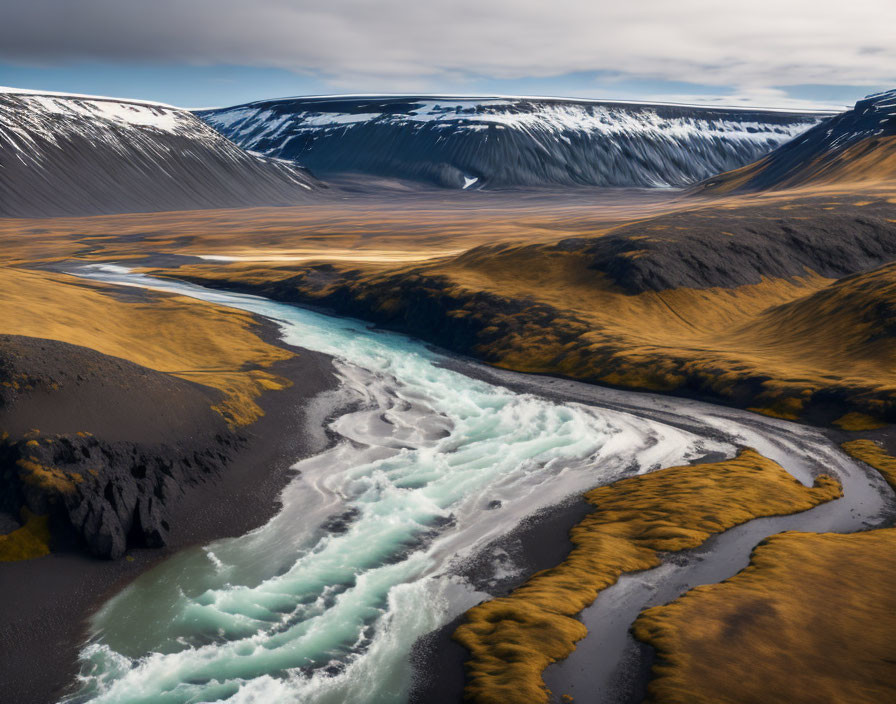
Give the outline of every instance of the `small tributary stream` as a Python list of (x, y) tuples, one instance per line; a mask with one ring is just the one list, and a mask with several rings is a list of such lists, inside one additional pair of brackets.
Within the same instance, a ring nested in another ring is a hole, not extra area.
[(705, 404), (597, 388), (587, 385), (495, 371), (441, 353), (407, 337), (371, 328), (363, 323), (253, 297), (147, 277), (114, 265), (89, 265), (72, 273), (116, 284), (160, 289), (253, 312), (277, 322), (287, 343), (333, 355), (341, 384), (341, 406), (350, 409), (329, 423), (339, 442), (321, 454), (296, 463), (294, 477), (283, 492), (281, 512), (250, 534), (179, 553), (145, 573), (109, 601), (93, 617), (90, 641), (82, 648), (81, 688), (67, 702), (285, 702), (374, 704), (405, 701), (415, 676), (408, 660), (414, 643), (487, 596), (462, 577), (463, 567), (531, 515), (591, 488), (634, 473), (687, 462), (714, 452), (732, 456), (738, 445), (749, 445), (779, 462), (805, 484), (821, 471), (835, 474), (843, 484), (846, 497), (796, 516), (757, 520), (716, 537), (697, 550), (670, 557), (660, 568), (625, 577), (582, 614), (591, 632), (570, 659), (547, 670), (548, 683), (557, 691), (574, 694), (577, 702), (627, 700), (636, 684), (640, 650), (627, 633), (632, 620), (644, 606), (670, 600), (692, 585), (727, 578), (746, 565), (751, 548), (765, 535), (787, 529), (852, 531), (871, 526), (892, 508), (892, 493), (873, 472), (846, 457), (818, 431)]

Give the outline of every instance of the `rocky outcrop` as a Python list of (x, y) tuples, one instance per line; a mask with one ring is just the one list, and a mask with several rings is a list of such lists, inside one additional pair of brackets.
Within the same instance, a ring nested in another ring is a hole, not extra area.
[(170, 530), (169, 504), (189, 486), (216, 476), (243, 441), (210, 406), (218, 400), (216, 391), (91, 350), (51, 340), (1, 335), (0, 346), (0, 512), (16, 517), (24, 506), (33, 513), (49, 515), (54, 536), (61, 541), (73, 538), (101, 558), (119, 558), (130, 547), (159, 547), (165, 544)]
[(235, 438), (219, 436), (219, 446), (191, 451), (170, 446), (149, 447), (129, 442), (108, 442), (84, 432), (74, 435), (50, 435), (34, 434), (19, 440), (5, 440), (0, 451), (0, 481), (4, 486), (3, 508), (8, 511), (23, 505), (34, 513), (52, 516), (57, 530), (71, 530), (95, 556), (114, 559), (122, 556), (129, 547), (160, 547), (166, 544), (170, 529), (167, 502), (185, 487), (219, 471), (226, 464)]

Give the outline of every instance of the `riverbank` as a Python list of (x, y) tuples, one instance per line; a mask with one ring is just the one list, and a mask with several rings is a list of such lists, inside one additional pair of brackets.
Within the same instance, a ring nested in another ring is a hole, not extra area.
[[(631, 413), (640, 421), (650, 419), (660, 420), (663, 424), (698, 432), (700, 438), (716, 438), (735, 444), (767, 445), (761, 451), (783, 453), (793, 461), (787, 461), (787, 468), (804, 483), (812, 478), (829, 457), (825, 453), (828, 442), (821, 444), (818, 431), (804, 427), (698, 403), (636, 394), (628, 394), (545, 377), (527, 377), (486, 368), (457, 359), (458, 367), (468, 366), (474, 370), (470, 375), (492, 376), (517, 382), (506, 386), (528, 387), (537, 393), (540, 386), (546, 391), (538, 395), (558, 399), (585, 400), (590, 397), (595, 405)], [(381, 426), (387, 416), (367, 411), (343, 429), (363, 442), (381, 434), (389, 426)], [(564, 544), (568, 546), (566, 529), (551, 531), (555, 537), (543, 539), (540, 546), (548, 558), (554, 549), (560, 553)], [(631, 462), (625, 473), (647, 471), (671, 464), (655, 458), (649, 461)], [(491, 507), (495, 494), (488, 492), (479, 499), (485, 516), (489, 516), (489, 509), (496, 510), (501, 506)], [(627, 445), (638, 437), (626, 434), (633, 429), (625, 424), (615, 426)], [(333, 480), (333, 462), (329, 460), (320, 479)], [(654, 444), (670, 440), (661, 430), (658, 436), (651, 435)], [(787, 435), (807, 441), (802, 444), (781, 442)], [(444, 427), (428, 429), (434, 438), (443, 437)], [(840, 517), (850, 513), (850, 506), (841, 506), (836, 515)], [(330, 489), (337, 486), (311, 481), (311, 486)], [(352, 330), (352, 341), (364, 333), (363, 329)], [(397, 410), (388, 401), (382, 408), (387, 408), (389, 415)], [(413, 420), (407, 427), (417, 428), (417, 414), (411, 413)], [(862, 521), (863, 515), (849, 515), (849, 521)], [(493, 516), (499, 522), (504, 511), (497, 511)], [(301, 520), (307, 520), (308, 513), (300, 510)], [(303, 477), (312, 478), (312, 472), (303, 470)], [(275, 540), (283, 532), (274, 528)], [(379, 419), (373, 427), (369, 422), (375, 418)], [(403, 427), (402, 422), (392, 427)], [(505, 510), (514, 504), (508, 503)]]
[[(287, 389), (266, 392), (256, 400), (264, 414), (251, 425), (241, 430), (242, 442), (234, 449), (225, 466), (204, 482), (187, 484), (168, 504), (171, 529), (164, 548), (129, 548), (125, 557), (114, 562), (88, 556), (79, 545), (70, 545), (42, 558), (0, 565), (0, 629), (0, 640), (3, 644), (3, 696), (15, 704), (46, 704), (57, 700), (71, 685), (78, 670), (78, 651), (86, 636), (89, 618), (98, 606), (143, 572), (184, 548), (245, 533), (261, 525), (279, 510), (278, 494), (293, 476), (289, 469), (297, 460), (321, 451), (328, 442), (323, 430), (324, 420), (332, 412), (335, 398), (328, 398), (336, 384), (329, 356), (293, 348), (280, 342), (276, 324), (263, 320), (254, 332), (267, 343), (298, 353), (271, 366), (269, 371), (292, 382)], [(195, 429), (186, 426), (182, 430), (188, 443)], [(94, 427), (93, 434), (101, 437), (103, 429)]]
[[(575, 701), (640, 702), (646, 693), (654, 658), (654, 649), (634, 639), (628, 628), (644, 607), (668, 602), (693, 586), (723, 581), (747, 566), (752, 548), (768, 535), (788, 530), (850, 532), (889, 524), (896, 515), (893, 493), (875, 472), (851, 460), (837, 448), (845, 438), (870, 438), (889, 448), (895, 445), (893, 427), (851, 433), (836, 429), (822, 430), (698, 402), (596, 387), (554, 377), (515, 374), (480, 364), (450, 363), (451, 369), (525, 393), (535, 393), (563, 402), (576, 402), (629, 412), (703, 433), (707, 438), (757, 446), (805, 483), (820, 472), (832, 471), (842, 481), (846, 497), (791, 516), (758, 519), (713, 537), (696, 549), (663, 556), (661, 567), (625, 575), (612, 587), (601, 592), (596, 602), (578, 617), (590, 630), (571, 657), (549, 667), (544, 676), (558, 703), (562, 694), (574, 695)], [(463, 616), (420, 642), (427, 647), (425, 663), (439, 663), (444, 669), (431, 671), (418, 685), (411, 702), (457, 702), (462, 688), (455, 683), (469, 654), (450, 638), (453, 632), (464, 620)], [(555, 562), (535, 564), (519, 563), (514, 583), (502, 590), (484, 588), (487, 593), (501, 597), (539, 571), (563, 561), (570, 547), (566, 531), (547, 531), (539, 535), (540, 527), (536, 521), (528, 527), (543, 550), (555, 550)], [(557, 510), (551, 519), (572, 528), (581, 518), (581, 509), (571, 505)], [(704, 461), (718, 461), (719, 456), (708, 456)]]
[[(665, 468), (621, 480), (586, 493), (586, 499), (596, 508), (569, 533), (575, 547), (564, 562), (534, 575), (510, 596), (485, 601), (467, 612), (466, 620), (453, 635), (472, 652), (467, 668), (466, 698), (483, 704), (514, 700), (548, 703), (548, 696), (541, 674), (548, 665), (568, 657), (589, 631), (576, 616), (623, 574), (660, 567), (663, 554), (700, 546), (711, 536), (758, 517), (798, 513), (843, 495), (839, 483), (830, 476), (820, 474), (810, 488), (800, 484), (778, 464), (749, 449), (742, 449), (735, 458), (713, 463)], [(605, 683), (596, 677), (592, 687), (600, 692)]]
[[(593, 509), (582, 496), (574, 496), (564, 503), (539, 512), (525, 520), (505, 536), (490, 544), (459, 573), (480, 592), (504, 596), (520, 586), (534, 573), (552, 567), (565, 558), (573, 548), (568, 532)], [(464, 664), (469, 657), (469, 652), (451, 636), (466, 618), (463, 614), (441, 628), (417, 640), (411, 655), (411, 663), (415, 672), (414, 685), (408, 697), (409, 704), (457, 704), (463, 700), (465, 681)]]
[[(729, 580), (696, 588), (677, 600), (642, 611), (632, 627), (636, 636), (656, 649), (664, 664), (655, 670), (645, 702), (708, 703), (758, 701), (873, 703), (892, 700), (896, 695), (893, 629), (896, 618), (896, 595), (891, 584), (896, 566), (896, 529), (891, 527), (848, 534), (791, 532), (775, 534), (752, 550), (749, 566)], [(867, 438), (843, 443), (843, 450), (879, 471), (891, 487), (896, 487), (896, 459), (879, 444)], [(848, 647), (860, 641), (862, 648)]]
[[(630, 390), (659, 392), (747, 409), (775, 417), (828, 425), (859, 413), (887, 423), (896, 420), (896, 397), (889, 362), (894, 346), (888, 315), (896, 292), (894, 205), (889, 190), (874, 194), (791, 192), (768, 199), (744, 198), (710, 209), (703, 203), (618, 226), (577, 232), (564, 239), (526, 236), (515, 242), (497, 241), (413, 263), (333, 256), (324, 249), (295, 258), (266, 259), (258, 256), (207, 256), (203, 262), (151, 273), (282, 301), (316, 305), (410, 335), (509, 370), (549, 374)], [(850, 246), (843, 245), (841, 232), (851, 232)]]

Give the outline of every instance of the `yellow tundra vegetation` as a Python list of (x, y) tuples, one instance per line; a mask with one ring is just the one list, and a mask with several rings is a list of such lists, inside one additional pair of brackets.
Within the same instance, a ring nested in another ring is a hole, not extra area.
[(466, 700), (481, 704), (536, 703), (549, 701), (541, 675), (546, 666), (571, 654), (576, 642), (586, 635), (586, 627), (573, 617), (592, 602), (600, 591), (614, 583), (622, 573), (651, 568), (660, 563), (659, 551), (676, 551), (701, 545), (709, 536), (760, 516), (787, 514), (804, 510), (842, 495), (838, 481), (826, 476), (819, 477), (812, 488), (802, 485), (779, 465), (748, 448), (732, 459), (716, 463), (674, 467), (623, 480), (588, 492), (584, 497), (596, 508), (569, 533), (574, 547), (566, 560), (556, 567), (537, 573), (507, 597), (494, 599), (472, 608), (453, 636), (468, 649)]
[(25, 482), (46, 490), (56, 491), (66, 494), (74, 491), (76, 484), (83, 481), (83, 477), (77, 472), (65, 472), (58, 468), (40, 464), (33, 456), (27, 459), (20, 459), (15, 463), (20, 469)]
[[(890, 184), (896, 176), (896, 136), (866, 138), (838, 153), (818, 156), (814, 159), (801, 164), (776, 182), (775, 187), (779, 189), (814, 187), (829, 185), (845, 186), (849, 184), (860, 184), (867, 188), (883, 184)], [(700, 189), (704, 191), (721, 195), (752, 187), (757, 190), (764, 171), (775, 163), (773, 158), (766, 157), (751, 164), (722, 174), (714, 178)]]
[[(517, 335), (490, 342), (481, 351), (502, 366), (523, 371), (557, 373), (574, 378), (658, 391), (670, 391), (681, 387), (689, 377), (721, 397), (731, 397), (746, 379), (766, 379), (754, 394), (753, 410), (791, 420), (798, 419), (809, 396), (825, 388), (868, 389), (886, 395), (896, 394), (892, 371), (896, 340), (882, 331), (887, 329), (886, 313), (896, 300), (896, 264), (837, 282), (811, 273), (791, 279), (764, 279), (761, 283), (730, 288), (681, 288), (627, 295), (589, 268), (589, 260), (576, 253), (520, 248), (497, 256), (465, 257), (427, 267), (429, 273), (443, 275), (456, 285), (456, 295), (462, 299), (464, 291), (486, 291), (514, 300), (527, 300), (551, 306), (557, 312), (550, 329), (517, 327)], [(880, 411), (879, 403), (869, 398), (859, 410), (871, 415)]]
[(863, 431), (880, 429), (887, 424), (878, 421), (869, 415), (857, 412), (850, 412), (835, 420), (833, 424), (844, 430), (849, 431)]
[(672, 604), (646, 610), (635, 623), (635, 636), (655, 646), (664, 662), (655, 667), (647, 701), (668, 704), (723, 704), (848, 702), (852, 704), (879, 704), (896, 701), (896, 593), (892, 580), (896, 570), (896, 528), (844, 535), (830, 534), (785, 533), (774, 536), (755, 549), (749, 567), (727, 582), (696, 588)]
[(263, 341), (252, 330), (254, 319), (249, 313), (213, 305), (190, 298), (147, 292), (145, 298), (124, 299), (115, 287), (85, 282), (69, 276), (0, 266), (0, 308), (5, 312), (0, 321), (0, 333), (51, 339), (91, 348), (104, 354), (129, 360), (143, 366), (220, 390), (224, 396), (216, 408), (231, 425), (245, 425), (257, 419), (263, 413), (254, 400), (266, 390), (286, 388), (290, 382), (266, 370), (274, 363), (291, 357), (292, 353)]
[(877, 469), (891, 486), (896, 490), (896, 458), (890, 455), (878, 444), (868, 439), (859, 439), (843, 443), (841, 447), (852, 456)]
[[(341, 285), (363, 313), (368, 307), (380, 314), (390, 313), (410, 295), (401, 286), (413, 284), (415, 296), (452, 300), (451, 317), (470, 317), (482, 325), (474, 351), (499, 367), (525, 372), (557, 374), (580, 380), (660, 392), (696, 387), (709, 396), (744, 400), (751, 410), (787, 420), (800, 420), (815, 394), (835, 389), (842, 393), (847, 423), (854, 427), (859, 414), (868, 418), (864, 425), (886, 415), (889, 406), (896, 402), (896, 384), (892, 373), (896, 339), (888, 333), (887, 311), (896, 305), (896, 264), (837, 281), (812, 273), (787, 279), (766, 277), (759, 283), (727, 288), (679, 288), (628, 294), (591, 266), (589, 256), (538, 245), (474, 250), (455, 257), (399, 268), (334, 262), (333, 270), (347, 275), (297, 285), (297, 293), (310, 299), (323, 299)], [(202, 281), (239, 283), (253, 286), (284, 280), (301, 269), (252, 263), (189, 265), (166, 273)], [(479, 301), (482, 292), (513, 305), (484, 307)], [(543, 317), (528, 315), (537, 306), (550, 307)]]
[[(654, 667), (648, 701), (666, 704), (720, 704), (849, 702), (853, 704), (877, 704), (896, 700), (896, 594), (892, 583), (896, 568), (896, 528), (849, 534), (784, 533), (770, 538), (754, 550), (749, 567), (725, 583), (698, 587), (671, 604), (646, 610), (633, 625), (636, 636), (656, 647), (664, 662)], [(846, 442), (841, 446), (854, 457), (878, 469), (891, 486), (896, 488), (896, 460), (870, 439)]]
[(49, 554), (49, 546), (50, 534), (48, 517), (35, 514), (22, 507), (22, 517), (25, 522), (23, 526), (8, 534), (0, 536), (0, 562), (21, 560), (37, 558)]

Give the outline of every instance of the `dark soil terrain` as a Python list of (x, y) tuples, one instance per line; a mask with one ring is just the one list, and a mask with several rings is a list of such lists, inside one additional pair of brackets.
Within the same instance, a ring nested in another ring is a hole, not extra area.
[(166, 544), (170, 526), (167, 503), (173, 495), (223, 469), (246, 437), (229, 429), (222, 416), (210, 408), (220, 400), (215, 390), (85, 348), (51, 340), (6, 335), (0, 336), (0, 426), (4, 433), (0, 498), (6, 512), (16, 515), (23, 505), (35, 514), (51, 514), (58, 535), (71, 534), (98, 557), (120, 558), (128, 547), (159, 547)]
[(708, 208), (661, 216), (617, 229), (607, 236), (593, 239), (572, 239), (559, 242), (557, 248), (572, 252), (580, 252), (591, 258), (590, 268), (606, 275), (618, 287), (630, 294), (678, 288), (730, 288), (761, 283), (763, 279), (802, 277), (810, 270), (826, 278), (837, 278), (871, 269), (896, 259), (896, 206), (886, 198), (875, 198), (858, 205), (839, 198), (819, 196), (781, 205), (760, 205), (720, 209)]
[[(311, 399), (335, 387), (329, 358), (305, 351), (274, 366), (277, 372), (294, 382), (287, 390), (267, 393), (258, 401), (265, 413), (261, 419), (234, 432), (210, 406), (216, 401), (217, 391), (84, 348), (49, 340), (0, 335), (0, 399), (0, 427), (7, 431), (0, 459), (1, 493), (6, 530), (15, 529), (21, 505), (51, 513), (51, 554), (36, 559), (3, 563), (0, 569), (0, 641), (4, 651), (2, 700), (22, 704), (46, 704), (58, 699), (77, 673), (77, 653), (85, 634), (86, 622), (93, 610), (139, 573), (180, 549), (224, 537), (241, 535), (264, 522), (277, 511), (279, 493), (291, 475), (288, 469), (297, 459), (322, 450), (327, 440), (321, 431), (327, 404), (313, 405)], [(18, 460), (34, 462), (48, 469), (52, 482), (30, 483)], [(277, 336), (271, 325), (262, 327), (261, 335), (272, 342)]]

